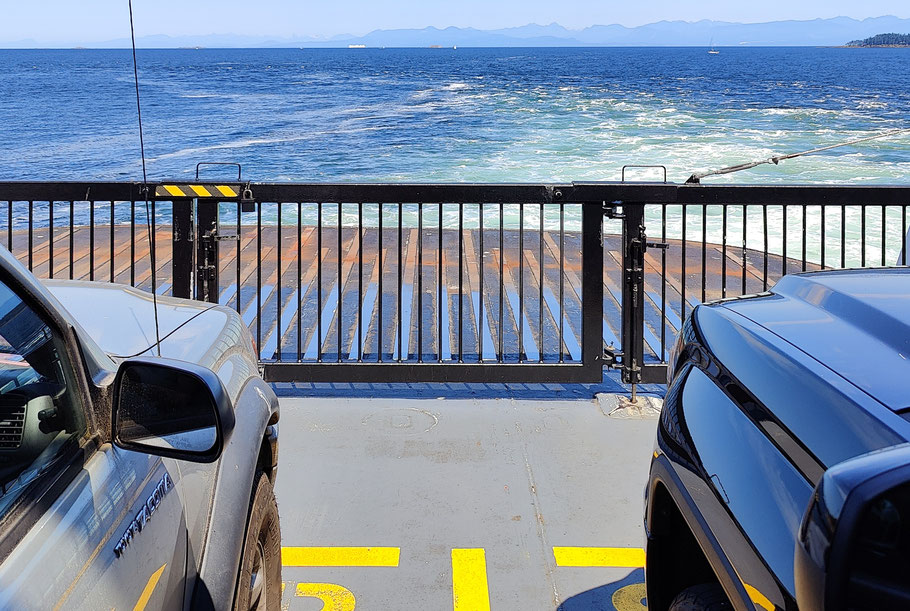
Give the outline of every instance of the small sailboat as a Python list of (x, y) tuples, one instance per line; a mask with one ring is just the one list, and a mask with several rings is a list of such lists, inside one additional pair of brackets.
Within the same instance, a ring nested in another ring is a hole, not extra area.
[(718, 50), (716, 50), (713, 44), (713, 38), (710, 46), (710, 50), (707, 52), (712, 55), (716, 55), (720, 53)]

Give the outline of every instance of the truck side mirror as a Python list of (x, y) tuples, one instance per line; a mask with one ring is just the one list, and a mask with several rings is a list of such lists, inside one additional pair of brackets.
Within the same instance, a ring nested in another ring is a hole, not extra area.
[(816, 488), (798, 534), (794, 562), (797, 606), (802, 610), (874, 609), (883, 611), (910, 608), (910, 510), (910, 443), (856, 457), (832, 467), (823, 476)]
[(135, 358), (123, 362), (118, 370), (113, 389), (113, 433), (115, 445), (124, 449), (195, 462), (212, 462), (218, 459), (235, 424), (234, 412), (229, 398), (218, 376), (210, 370), (195, 364), (163, 358)]

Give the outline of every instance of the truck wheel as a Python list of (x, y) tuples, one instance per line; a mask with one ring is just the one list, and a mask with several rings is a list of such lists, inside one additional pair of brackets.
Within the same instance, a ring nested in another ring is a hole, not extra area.
[(280, 610), (281, 594), (281, 550), (279, 517), (277, 505), (271, 483), (263, 472), (258, 471), (254, 479), (254, 485), (251, 496), (249, 514), (244, 545), (242, 554), (234, 608), (239, 611), (255, 610), (260, 611), (276, 611)]
[(669, 607), (669, 611), (730, 611), (734, 608), (729, 602), (723, 589), (719, 584), (702, 584), (687, 588), (681, 592), (674, 598)]

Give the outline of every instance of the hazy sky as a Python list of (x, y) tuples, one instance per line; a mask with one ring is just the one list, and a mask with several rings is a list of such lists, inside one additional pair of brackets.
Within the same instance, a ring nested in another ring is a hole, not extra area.
[[(695, 20), (706, 19), (749, 22), (843, 16), (859, 18), (887, 15), (910, 18), (910, 2), (904, 0), (765, 0), (754, 2), (732, 2), (728, 0), (649, 0), (637, 2), (606, 0), (369, 0), (133, 0), (137, 35), (248, 34), (285, 38), (297, 36), (329, 36), (342, 33), (363, 34), (378, 28), (419, 28), (427, 26), (470, 26), (487, 29), (522, 25), (533, 22), (543, 24), (557, 22), (569, 28), (582, 28), (590, 25), (619, 23), (630, 27), (662, 20)], [(125, 37), (129, 35), (127, 0), (0, 0), (4, 26), (0, 36), (0, 42), (33, 39), (38, 42), (97, 42)]]

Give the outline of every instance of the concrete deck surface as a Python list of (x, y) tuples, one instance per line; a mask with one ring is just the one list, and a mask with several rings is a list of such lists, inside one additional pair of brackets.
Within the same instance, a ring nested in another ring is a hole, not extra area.
[[(643, 544), (642, 499), (656, 427), (654, 419), (620, 419), (606, 416), (597, 400), (281, 398), (278, 494), (285, 562), (283, 607), (296, 610), (453, 609), (577, 610), (584, 609), (642, 610), (643, 571), (635, 566)], [(553, 550), (559, 548), (632, 548), (625, 550)], [(626, 564), (622, 567), (565, 566), (569, 564)], [(375, 548), (371, 550), (324, 550), (336, 548)], [(351, 566), (371, 563), (391, 566)]]

